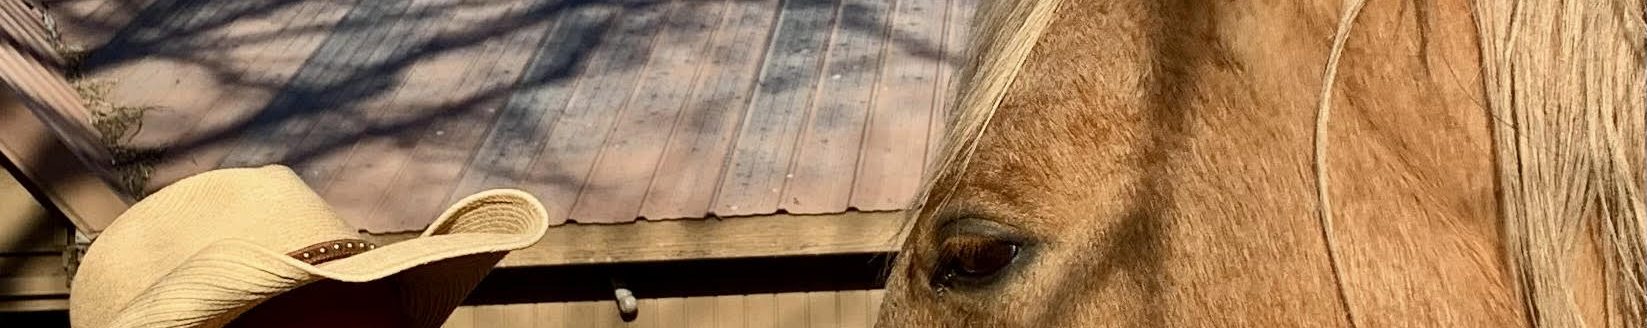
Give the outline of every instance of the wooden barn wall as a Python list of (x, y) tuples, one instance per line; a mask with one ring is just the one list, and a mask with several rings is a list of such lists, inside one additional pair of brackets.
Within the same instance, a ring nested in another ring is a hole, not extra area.
[(773, 327), (794, 328), (873, 327), (884, 290), (848, 290), (841, 291), (805, 292), (641, 299), (637, 316), (631, 321), (624, 321), (619, 315), (615, 303), (611, 301), (557, 302), (464, 306), (455, 311), (444, 326), (448, 328), (471, 327), (536, 328), (676, 327), (695, 328), (756, 328)]
[(0, 312), (55, 310), (65, 309), (68, 290), (68, 273), (64, 266), (63, 251), (69, 244), (71, 236), (66, 222), (49, 214), (48, 210), (27, 190), (22, 186), (13, 169), (0, 170)]

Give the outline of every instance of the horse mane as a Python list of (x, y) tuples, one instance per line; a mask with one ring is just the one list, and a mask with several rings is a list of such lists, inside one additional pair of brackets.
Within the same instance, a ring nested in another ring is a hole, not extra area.
[(1491, 116), (1499, 180), (1500, 208), (1509, 263), (1520, 286), (1532, 325), (1543, 327), (1576, 327), (1585, 325), (1575, 298), (1575, 260), (1591, 242), (1602, 259), (1607, 327), (1639, 327), (1643, 326), (1644, 270), (1643, 231), (1642, 155), (1644, 126), (1643, 3), (1639, 0), (1566, 2), (1545, 0), (1513, 1), (1482, 0), (1475, 3), (1474, 9), (1480, 37), (1484, 89)]
[[(969, 38), (965, 58), (970, 58), (962, 68), (958, 78), (952, 83), (959, 83), (956, 93), (949, 97), (960, 99), (956, 107), (949, 111), (948, 126), (938, 159), (925, 179), (919, 195), (914, 198), (915, 207), (938, 205), (927, 201), (928, 196), (938, 189), (948, 190), (954, 187), (955, 177), (963, 170), (976, 147), (976, 141), (983, 133), (1001, 101), (1016, 79), (1036, 42), (1055, 18), (1054, 13), (1063, 0), (999, 0), (980, 2), (972, 22), (972, 34)], [(937, 199), (939, 203), (948, 199)]]

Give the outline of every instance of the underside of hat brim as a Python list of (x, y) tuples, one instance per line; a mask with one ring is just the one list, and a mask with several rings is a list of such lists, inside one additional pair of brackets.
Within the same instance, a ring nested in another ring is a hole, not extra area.
[(522, 191), (502, 189), (473, 194), (453, 205), (418, 238), (384, 246), (349, 257), (312, 266), (281, 252), (242, 240), (226, 240), (215, 243), (197, 253), (135, 298), (115, 318), (110, 327), (220, 327), (263, 301), (285, 292), (322, 279), (350, 282), (368, 282), (399, 275), (402, 307), (409, 319), (418, 326), (432, 327), (438, 325), (507, 252), (531, 246), (542, 237), (548, 226), (546, 210), (536, 198)]

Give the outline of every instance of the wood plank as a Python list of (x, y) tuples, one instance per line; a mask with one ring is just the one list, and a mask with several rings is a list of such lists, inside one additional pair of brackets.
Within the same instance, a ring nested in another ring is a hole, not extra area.
[(579, 302), (567, 303), (565, 328), (600, 328), (623, 327), (623, 323), (617, 312), (616, 305), (610, 301), (592, 301), (588, 302)]
[(840, 319), (838, 327), (845, 328), (867, 328), (871, 327), (871, 317), (877, 312), (870, 308), (869, 301), (869, 291), (861, 290), (839, 291), (839, 307)]
[(64, 246), (57, 246), (54, 250), (39, 252), (0, 251), (0, 268), (6, 269), (0, 273), (0, 278), (23, 277), (56, 277), (60, 278), (67, 275), (63, 254)]
[(637, 298), (637, 314), (632, 320), (624, 323), (624, 326), (629, 327), (642, 328), (659, 327), (662, 322), (677, 322), (659, 316), (659, 303), (664, 299), (655, 299)]
[(63, 311), (68, 309), (68, 300), (65, 298), (29, 299), (14, 300), (6, 299), (0, 299), (0, 312), (26, 312), (49, 311)]
[(641, 216), (654, 220), (693, 217), (702, 217), (710, 212), (715, 192), (720, 186), (720, 177), (741, 119), (749, 107), (748, 101), (767, 47), (767, 42), (750, 45), (756, 40), (769, 40), (778, 0), (754, 0), (748, 1), (728, 2), (727, 21), (717, 30), (712, 48), (707, 57), (711, 59), (703, 81), (718, 81), (704, 86), (682, 110), (643, 202)]
[[(18, 181), (19, 174), (8, 167), (0, 170), (0, 210), (0, 239), (0, 263), (7, 261), (16, 252), (42, 252), (55, 255), (66, 247), (71, 237), (67, 224), (52, 216), (46, 207)], [(16, 265), (0, 264), (0, 267), (15, 271)], [(0, 272), (0, 276), (9, 274), (6, 272)], [(57, 267), (61, 268), (60, 258)]]
[(808, 327), (819, 328), (834, 328), (842, 326), (842, 322), (840, 304), (838, 298), (840, 292), (808, 292), (804, 293), (806, 298), (807, 315)]
[(885, 296), (885, 290), (873, 290), (868, 293), (868, 305), (871, 312), (870, 321), (870, 325), (871, 327), (875, 326), (879, 318), (879, 312)]
[(752, 294), (745, 297), (746, 324), (745, 327), (750, 328), (766, 328), (797, 327), (780, 325), (780, 318), (777, 305), (777, 296), (774, 294)]
[(681, 327), (688, 319), (688, 317), (697, 315), (688, 311), (686, 307), (686, 298), (664, 298), (652, 299), (653, 308), (653, 312), (647, 312), (645, 308), (639, 313), (639, 317), (651, 317), (649, 324), (641, 327), (654, 327), (658, 328), (671, 327)]
[(568, 307), (568, 303), (539, 303), (535, 306), (538, 319), (534, 326), (538, 328), (558, 328), (567, 326)]
[[(635, 89), (639, 72), (644, 70), (655, 40), (660, 20), (665, 16), (665, 6), (648, 5), (624, 9), (620, 12), (613, 12), (612, 25), (604, 31), (605, 35), (589, 58), (590, 64), (583, 74), (592, 74), (579, 84), (564, 112), (546, 137), (544, 146), (524, 183), (527, 191), (532, 192), (547, 204), (555, 204), (550, 207), (552, 222), (568, 218), (579, 194), (585, 189), (595, 158), (608, 139), (603, 137), (608, 133), (617, 117), (622, 116)], [(586, 10), (601, 10), (609, 8), (597, 7), (582, 7)]]
[(588, 182), (573, 208), (571, 217), (581, 222), (620, 222), (633, 220), (640, 215), (640, 208), (648, 186), (676, 123), (681, 109), (702, 84), (719, 82), (698, 79), (709, 60), (701, 55), (708, 51), (709, 42), (724, 18), (726, 2), (678, 2), (670, 2), (671, 12), (663, 23), (667, 28), (660, 31), (659, 39), (638, 82), (635, 94), (607, 138), (607, 142), (596, 159)]
[[(539, 304), (529, 303), (523, 303), (519, 304), (514, 304), (502, 305), (505, 315), (501, 318), (499, 326), (514, 327), (535, 327), (538, 323), (541, 316), (537, 311), (541, 308)], [(480, 325), (484, 327), (490, 327), (490, 325)]]
[(447, 321), (441, 326), (444, 328), (467, 328), (480, 327), (475, 324), (474, 314), (477, 308), (482, 306), (461, 306), (453, 310), (452, 314), (448, 316)]
[[(569, 9), (557, 11), (551, 19), (551, 30), (540, 40), (536, 40), (536, 48), (504, 106), (499, 111), (497, 121), (472, 159), (460, 183), (447, 203), (454, 202), (462, 197), (482, 190), (501, 187), (520, 188), (544, 143), (544, 139), (560, 119), (574, 90), (585, 75), (577, 72), (587, 71), (589, 48), (593, 48), (599, 41), (610, 17), (610, 11)], [(545, 204), (550, 207), (566, 207), (566, 204)]]
[[(640, 299), (640, 315), (631, 322), (624, 322), (616, 316), (616, 309), (610, 301), (555, 302), (463, 306), (456, 310), (445, 327), (683, 327), (691, 328), (704, 327), (733, 328), (756, 327), (868, 327), (875, 312), (870, 300), (882, 290), (845, 290), (838, 291), (744, 294)], [(563, 316), (570, 316), (571, 320), (558, 320)]]
[(839, 2), (835, 0), (791, 0), (784, 3), (750, 108), (741, 126), (712, 210), (721, 217), (772, 213), (777, 211), (788, 172), (805, 119), (812, 107), (812, 102)]
[(472, 315), (475, 327), (520, 327), (527, 328), (534, 327), (537, 319), (536, 310), (538, 304), (528, 303), (520, 304), (490, 305), (476, 307)]
[(70, 152), (69, 148), (19, 101), (14, 90), (2, 90), (0, 94), (0, 155), (4, 155), (9, 171), (14, 167), (24, 183), (38, 187), (57, 211), (69, 219), (79, 231), (94, 236), (128, 208), (127, 200)]
[(67, 296), (69, 292), (68, 275), (9, 277), (0, 277), (0, 296), (17, 297), (24, 297)]
[(718, 304), (714, 297), (689, 297), (685, 299), (685, 317), (680, 321), (674, 321), (677, 323), (676, 327), (696, 328), (715, 328), (717, 313), (719, 311)]
[[(687, 328), (743, 328), (747, 326), (767, 326), (829, 328), (840, 326), (847, 328), (865, 328), (872, 325), (882, 290), (820, 290), (815, 292), (763, 293), (741, 293), (731, 292), (726, 295), (708, 295), (697, 297), (640, 298), (639, 315), (632, 321), (622, 321), (614, 304), (606, 300), (587, 302), (511, 303), (507, 305), (468, 305), (453, 313), (446, 326), (498, 326), (502, 328), (515, 328), (520, 325), (559, 328), (563, 326), (629, 326), (633, 328), (662, 328), (676, 326)], [(568, 320), (557, 320), (561, 316), (568, 316)]]
[[(886, 252), (895, 252), (903, 241), (903, 230), (908, 228), (904, 212), (852, 213), (836, 215), (781, 215), (710, 220), (680, 220), (639, 222), (625, 225), (565, 225), (549, 229), (542, 241), (528, 248), (512, 252), (502, 260), (500, 266), (507, 267), (636, 262), (694, 259), (711, 259)], [(399, 234), (379, 241), (392, 242), (394, 238), (408, 238), (410, 234)], [(656, 236), (678, 236), (674, 238), (656, 238)]]
[(586, 301), (584, 302), (570, 302), (562, 303), (565, 308), (564, 312), (566, 316), (561, 327), (569, 328), (584, 327), (595, 327), (596, 319), (593, 312), (596, 311), (595, 307), (599, 307), (593, 302)]
[[(360, 208), (371, 210), (364, 221), (373, 223), (368, 231), (401, 231), (423, 229), (450, 204), (446, 202), (475, 149), (482, 142), (486, 127), (493, 122), (493, 115), (502, 104), (499, 94), (515, 81), (528, 56), (529, 40), (539, 38), (547, 25), (528, 24), (518, 29), (495, 35), (474, 29), (457, 29), (443, 32), (432, 44), (460, 45), (480, 35), (488, 36), (483, 41), (436, 55), (422, 66), (428, 91), (419, 91), (435, 97), (414, 97), (372, 129), (384, 133), (382, 137), (358, 144), (349, 169), (363, 174), (345, 185), (355, 186), (353, 193), (378, 197), (359, 204)], [(463, 27), (486, 26), (485, 22), (502, 20), (527, 10), (526, 1), (487, 6), (479, 5), (450, 10), (452, 16), (447, 24)], [(416, 140), (410, 150), (405, 148), (408, 140)]]
[(747, 306), (744, 295), (720, 295), (714, 297), (716, 303), (715, 326), (722, 328), (741, 328), (746, 327), (746, 319)]
[(790, 213), (801, 214), (836, 213), (847, 209), (854, 182), (852, 178), (858, 165), (866, 120), (880, 70), (889, 18), (889, 2), (873, 0), (844, 0), (832, 39), (813, 112), (808, 118), (806, 128), (790, 170), (790, 179), (782, 197), (782, 207)]
[(924, 169), (930, 125), (938, 91), (935, 79), (940, 69), (941, 55), (930, 50), (941, 41), (944, 24), (943, 15), (948, 9), (941, 0), (901, 0), (894, 7), (892, 38), (895, 42), (889, 49), (871, 116), (852, 199), (853, 206), (864, 211), (906, 209), (919, 186)]
[(775, 295), (775, 318), (779, 327), (809, 327), (810, 319), (808, 311), (808, 298), (806, 293), (781, 293)]

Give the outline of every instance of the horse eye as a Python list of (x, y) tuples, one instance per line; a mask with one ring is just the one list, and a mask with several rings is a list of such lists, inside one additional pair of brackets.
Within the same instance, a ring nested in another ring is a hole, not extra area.
[(939, 265), (935, 281), (940, 287), (952, 287), (956, 283), (970, 283), (981, 284), (986, 282), (997, 273), (1012, 263), (1019, 253), (1019, 245), (1003, 240), (978, 236), (957, 236), (944, 241), (941, 247)]

